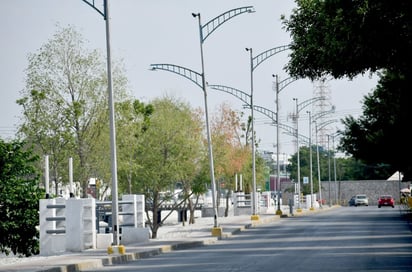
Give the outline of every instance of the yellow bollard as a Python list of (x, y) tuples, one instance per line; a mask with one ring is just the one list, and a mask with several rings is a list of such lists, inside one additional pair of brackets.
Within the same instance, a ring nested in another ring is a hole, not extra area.
[(122, 255), (126, 253), (126, 250), (124, 245), (121, 245), (117, 246), (109, 246), (107, 249), (107, 253), (110, 255), (115, 253), (116, 250), (116, 253), (118, 253)]
[(212, 230), (211, 234), (213, 235), (211, 236), (217, 237), (221, 237), (222, 235), (222, 228), (220, 227), (213, 227)]
[(251, 220), (254, 221), (258, 221), (260, 219), (259, 215), (255, 214), (256, 215), (251, 215)]
[(110, 245), (107, 249), (107, 253), (110, 255), (114, 253), (112, 245), (111, 247)]
[(118, 250), (119, 254), (123, 255), (124, 253), (125, 255), (126, 251), (125, 246), (121, 245), (118, 247)]

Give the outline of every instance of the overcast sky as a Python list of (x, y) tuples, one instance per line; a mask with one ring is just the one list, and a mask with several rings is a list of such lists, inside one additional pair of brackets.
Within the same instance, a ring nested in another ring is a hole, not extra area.
[[(252, 48), (253, 56), (275, 47), (290, 44), (290, 35), (282, 28), (280, 17), (283, 13), (287, 17), (295, 6), (294, 0), (257, 0), (253, 1), (231, 0), (109, 0), (110, 16), (112, 59), (124, 61), (132, 97), (149, 102), (154, 98), (166, 95), (173, 95), (187, 101), (194, 107), (204, 108), (204, 100), (202, 90), (190, 81), (173, 73), (162, 71), (153, 72), (149, 70), (151, 64), (168, 63), (185, 67), (201, 73), (198, 19), (191, 16), (192, 12), (200, 13), (203, 25), (219, 15), (233, 9), (253, 5), (255, 12), (241, 14), (227, 21), (208, 37), (204, 43), (205, 75), (208, 83), (228, 86), (250, 93), (250, 54), (245, 48)], [(87, 46), (92, 49), (97, 48), (106, 56), (106, 42), (105, 24), (103, 17), (81, 0), (0, 0), (0, 35), (1, 39), (0, 62), (0, 137), (7, 139), (13, 136), (22, 110), (15, 102), (20, 96), (20, 91), (24, 88), (25, 72), (28, 53), (34, 53), (56, 33), (58, 24), (62, 26), (73, 25), (88, 42)], [(336, 113), (327, 118), (339, 120), (349, 114), (355, 116), (360, 115), (363, 96), (370, 92), (376, 84), (376, 77), (364, 76), (351, 81), (345, 79), (328, 81), (324, 88), (329, 96), (327, 103), (336, 107)], [(267, 59), (254, 70), (254, 104), (275, 111), (275, 94), (273, 90), (274, 74), (278, 75), (280, 81), (289, 78), (283, 69), (288, 60), (288, 50)], [(313, 83), (308, 80), (299, 80), (292, 83), (279, 93), (280, 122), (293, 127), (290, 116), (296, 107), (293, 98), (298, 98), (299, 102), (311, 99), (319, 89), (317, 83)], [(275, 152), (276, 129), (265, 115), (255, 112), (255, 127), (260, 145), (259, 149)], [(220, 103), (227, 103), (234, 109), (249, 114), (239, 99), (229, 94), (213, 90), (208, 90), (209, 113), (212, 117)], [(292, 136), (285, 134), (281, 131), (280, 152), (287, 154), (296, 153), (296, 144)], [(307, 110), (300, 112), (299, 132), (309, 138)], [(338, 122), (327, 127), (331, 134), (343, 126)], [(102, 0), (95, 0), (97, 6), (102, 7)], [(313, 112), (319, 111), (319, 108), (307, 108)]]

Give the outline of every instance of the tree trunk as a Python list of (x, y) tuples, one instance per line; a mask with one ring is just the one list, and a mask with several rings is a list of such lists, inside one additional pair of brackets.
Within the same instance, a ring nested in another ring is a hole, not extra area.
[(194, 224), (195, 222), (195, 209), (196, 205), (194, 204), (193, 203), (191, 199), (188, 200), (189, 216), (189, 224)]
[(226, 206), (225, 213), (225, 217), (228, 217), (229, 215), (229, 206), (230, 208), (229, 203), (230, 205), (229, 201), (231, 194), (231, 190), (228, 190), (226, 196)]

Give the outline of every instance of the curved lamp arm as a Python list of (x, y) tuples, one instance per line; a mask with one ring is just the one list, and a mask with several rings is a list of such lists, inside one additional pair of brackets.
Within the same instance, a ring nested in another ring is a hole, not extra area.
[(244, 7), (243, 7), (232, 9), (221, 14), (211, 20), (207, 23), (205, 25), (201, 26), (200, 19), (200, 13), (192, 13), (193, 18), (194, 17), (199, 17), (199, 23), (201, 39), (200, 39), (202, 44), (206, 39), (212, 33), (220, 26), (227, 21), (234, 17), (243, 13), (253, 13), (254, 11), (253, 6), (246, 6)]
[(188, 79), (194, 83), (198, 86), (203, 89), (202, 79), (202, 75), (199, 73), (190, 69), (181, 66), (170, 64), (151, 64), (151, 70), (155, 71), (158, 70), (162, 70), (171, 72), (179, 75)]

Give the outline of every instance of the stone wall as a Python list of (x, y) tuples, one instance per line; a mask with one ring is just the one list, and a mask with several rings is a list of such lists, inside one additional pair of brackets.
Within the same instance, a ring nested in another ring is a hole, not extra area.
[[(397, 180), (364, 180), (354, 181), (350, 180), (348, 181), (322, 181), (322, 199), (325, 199), (327, 204), (334, 204), (338, 203), (342, 205), (347, 205), (350, 198), (357, 194), (366, 194), (369, 199), (369, 205), (377, 205), (377, 201), (380, 194), (390, 194), (394, 197), (397, 204), (399, 203), (400, 195), (400, 189), (405, 188), (409, 188), (411, 182), (400, 182)], [(284, 182), (282, 185), (282, 196), (283, 202), (293, 198), (293, 193), (284, 192), (289, 189), (294, 189), (294, 183), (288, 182)], [(317, 199), (319, 199), (319, 191), (317, 194)]]

